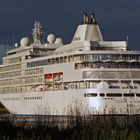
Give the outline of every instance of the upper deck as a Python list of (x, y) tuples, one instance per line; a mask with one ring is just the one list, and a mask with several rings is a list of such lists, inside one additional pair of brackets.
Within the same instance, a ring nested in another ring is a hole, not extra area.
[[(64, 45), (61, 38), (56, 38), (52, 33), (47, 37), (48, 41), (47, 43), (41, 43), (41, 35), (40, 26), (38, 27), (36, 26), (40, 23), (35, 23), (35, 28), (39, 28), (37, 33), (36, 29), (33, 30), (33, 36), (34, 42), (30, 43), (29, 39), (26, 37), (22, 38), (19, 45), (15, 44), (16, 48), (8, 51), (6, 56), (3, 59), (3, 63), (0, 67), (0, 89), (1, 93), (11, 93), (36, 91), (40, 88), (40, 90), (54, 90), (59, 89), (63, 90), (68, 89), (67, 86), (72, 84), (77, 85), (87, 85), (84, 87), (88, 88), (87, 84), (92, 85), (95, 89), (99, 83), (105, 81), (108, 85), (108, 87), (114, 82), (115, 87), (123, 88), (121, 84), (128, 88), (130, 87), (136, 88), (134, 87), (140, 88), (140, 79), (139, 75), (140, 69), (140, 51), (133, 51), (128, 49), (128, 41), (104, 41), (99, 27), (94, 16), (91, 14), (87, 21), (87, 17), (84, 16), (83, 24), (78, 26), (78, 27), (71, 43)], [(71, 75), (68, 74), (71, 73)]]
[[(104, 41), (103, 38), (102, 33), (96, 20), (94, 14), (91, 14), (88, 18), (87, 14), (84, 14), (83, 19), (83, 24), (78, 26), (71, 43), (69, 44), (63, 45), (63, 41), (61, 38), (57, 38), (52, 34), (48, 35), (47, 40), (49, 41), (46, 43), (41, 43), (42, 27), (38, 21), (34, 23), (33, 36), (33, 43), (30, 43), (29, 39), (26, 37), (22, 38), (19, 46), (17, 43), (15, 44), (16, 48), (8, 51), (6, 56), (3, 59), (3, 67), (9, 65), (16, 63), (28, 62), (32, 62), (40, 60), (40, 61), (46, 59), (56, 59), (62, 57), (66, 57), (70, 55), (84, 55), (88, 54), (93, 56), (88, 56), (91, 57), (98, 57), (93, 61), (99, 61), (103, 60), (108, 61), (116, 61), (113, 59), (117, 59), (117, 61), (124, 61), (130, 60), (139, 61), (139, 56), (140, 52), (138, 51), (130, 51), (128, 48), (128, 42), (126, 41)], [(102, 58), (98, 58), (99, 55)], [(81, 59), (84, 60), (86, 59)]]

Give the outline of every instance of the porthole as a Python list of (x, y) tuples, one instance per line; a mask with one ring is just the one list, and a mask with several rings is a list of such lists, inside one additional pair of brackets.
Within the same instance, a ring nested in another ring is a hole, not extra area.
[(100, 96), (103, 97), (106, 95), (104, 93), (100, 93)]
[(140, 93), (136, 93), (136, 96), (139, 97), (140, 97)]

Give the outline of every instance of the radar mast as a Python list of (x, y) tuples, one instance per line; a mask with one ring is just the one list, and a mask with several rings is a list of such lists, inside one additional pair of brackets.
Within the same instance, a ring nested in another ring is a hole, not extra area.
[(41, 32), (42, 27), (39, 21), (35, 21), (34, 26), (33, 33), (32, 34), (34, 42), (35, 45), (40, 44), (41, 44), (41, 40), (42, 30)]

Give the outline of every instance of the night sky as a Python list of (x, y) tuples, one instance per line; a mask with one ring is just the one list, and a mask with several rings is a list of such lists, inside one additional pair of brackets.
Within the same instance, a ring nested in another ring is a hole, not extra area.
[(43, 30), (48, 33), (54, 33), (58, 37), (62, 37), (65, 43), (70, 42), (77, 26), (79, 24), (82, 22), (82, 17), (84, 12), (90, 13), (94, 12), (96, 14), (96, 18), (102, 31), (105, 40), (126, 40), (127, 35), (129, 38), (129, 47), (132, 49), (140, 49), (139, 43), (140, 37), (140, 1), (138, 0), (79, 0), (23, 0), (0, 0), (0, 44), (4, 44), (7, 46), (0, 45), (0, 58), (9, 47), (6, 45), (11, 45), (15, 42), (19, 42), (22, 36), (28, 36), (31, 38), (32, 29), (35, 20), (39, 20), (43, 26)]

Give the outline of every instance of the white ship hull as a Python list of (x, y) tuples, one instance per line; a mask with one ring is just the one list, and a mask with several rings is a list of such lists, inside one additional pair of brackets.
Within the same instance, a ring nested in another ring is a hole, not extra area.
[(92, 89), (88, 90), (73, 90), (65, 91), (35, 92), (23, 94), (22, 93), (10, 94), (1, 94), (0, 98), (1, 102), (12, 114), (23, 115), (94, 115), (101, 114), (99, 115), (110, 114), (139, 114), (140, 112), (140, 99), (138, 98), (129, 97), (121, 98), (123, 97), (113, 98), (109, 98), (97, 96), (98, 97), (85, 97), (85, 93), (89, 92), (93, 93), (98, 91), (95, 89)]

